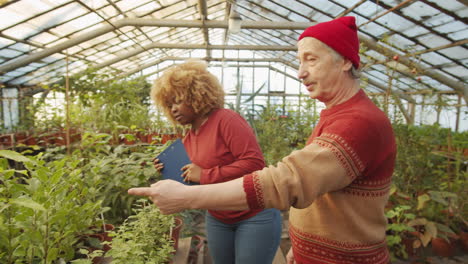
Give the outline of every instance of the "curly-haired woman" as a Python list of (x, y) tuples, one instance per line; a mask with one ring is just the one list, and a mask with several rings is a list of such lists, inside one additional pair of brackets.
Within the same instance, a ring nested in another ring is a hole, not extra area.
[[(155, 80), (151, 93), (151, 97), (171, 121), (183, 125), (189, 125), (190, 129), (184, 137), (183, 142), (192, 163), (184, 167), (182, 176), (187, 181), (203, 184), (210, 184), (228, 181), (263, 168), (265, 163), (261, 150), (252, 129), (245, 120), (237, 113), (228, 109), (224, 109), (224, 91), (218, 79), (208, 71), (206, 62), (190, 60), (182, 64), (174, 66), (165, 71), (162, 76)], [(227, 263), (258, 264), (265, 263), (271, 264), (279, 245), (281, 232), (281, 215), (277, 209), (266, 209), (264, 210), (227, 211), (217, 211), (209, 210), (206, 214), (206, 225), (208, 246), (215, 264)], [(159, 160), (154, 160), (155, 169), (161, 170), (163, 165)]]

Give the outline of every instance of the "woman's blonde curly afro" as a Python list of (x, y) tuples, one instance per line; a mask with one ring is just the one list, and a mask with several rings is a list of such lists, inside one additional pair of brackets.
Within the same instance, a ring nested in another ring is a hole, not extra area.
[(224, 107), (224, 91), (217, 77), (207, 70), (207, 65), (204, 61), (196, 60), (190, 60), (185, 63), (173, 66), (166, 70), (160, 77), (155, 80), (151, 90), (151, 97), (155, 104), (163, 110), (165, 114), (172, 122), (176, 123), (171, 114), (171, 107), (174, 102), (179, 101), (183, 102), (192, 107), (194, 111), (197, 115), (202, 116), (215, 109)]

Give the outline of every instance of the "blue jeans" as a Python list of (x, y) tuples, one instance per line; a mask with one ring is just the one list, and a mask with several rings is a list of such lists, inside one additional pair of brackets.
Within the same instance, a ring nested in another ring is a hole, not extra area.
[(275, 209), (267, 209), (250, 218), (233, 224), (226, 224), (218, 220), (208, 212), (206, 214), (206, 224), (208, 247), (213, 260), (214, 264), (271, 264), (273, 260), (280, 243), (282, 227), (281, 226), (281, 215), (279, 210)]

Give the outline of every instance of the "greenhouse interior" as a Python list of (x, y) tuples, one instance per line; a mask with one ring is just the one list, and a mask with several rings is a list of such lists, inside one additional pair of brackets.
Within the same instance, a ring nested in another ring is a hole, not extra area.
[[(307, 146), (309, 137), (319, 122), (326, 105), (317, 99), (312, 99), (298, 74), (302, 65), (298, 55), (298, 38), (304, 30), (317, 24), (348, 16), (355, 18), (359, 40), (359, 87), (388, 118), (393, 130), (397, 150), (388, 201), (385, 206), (385, 240), (392, 263), (468, 263), (468, 190), (466, 182), (468, 175), (468, 0), (139, 0), (0, 0), (0, 84), (1, 92), (0, 263), (213, 263), (205, 225), (206, 210), (198, 209), (185, 210), (175, 214), (164, 214), (147, 198), (127, 194), (129, 188), (148, 186), (162, 180), (161, 172), (153, 164), (153, 159), (174, 142), (190, 133), (190, 127), (172, 122), (150, 96), (153, 83), (173, 66), (192, 60), (200, 60), (206, 63), (208, 71), (218, 79), (224, 91), (224, 108), (238, 113), (251, 127), (267, 166), (275, 166), (291, 153)], [(288, 228), (289, 210), (281, 210), (281, 240), (272, 263), (285, 263), (291, 244)]]

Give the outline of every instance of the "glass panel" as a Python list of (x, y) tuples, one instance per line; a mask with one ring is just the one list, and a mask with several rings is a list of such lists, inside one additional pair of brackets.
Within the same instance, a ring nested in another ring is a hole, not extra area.
[(4, 127), (8, 129), (11, 129), (18, 125), (19, 121), (18, 94), (18, 90), (15, 88), (3, 88), (1, 89), (2, 95), (3, 117)]
[(12, 10), (3, 8), (4, 9), (0, 9), (0, 17), (3, 19), (0, 19), (0, 28), (6, 28), (16, 24), (20, 22), (21, 21), (26, 19), (26, 17), (23, 12), (16, 12)]
[(71, 21), (67, 23), (67, 24), (72, 26), (77, 29), (83, 30), (93, 25), (103, 21), (103, 19), (98, 16), (98, 15), (94, 13), (90, 13), (90, 14), (85, 15)]
[(300, 93), (299, 89), (300, 87), (300, 83), (296, 80), (292, 79), (288, 77), (286, 77), (286, 94), (298, 94)]
[[(460, 40), (468, 39), (468, 29), (465, 29), (457, 32), (449, 33), (448, 36), (453, 39), (457, 41)], [(468, 14), (467, 15), (468, 17)]]
[(237, 75), (237, 68), (229, 67), (224, 67), (223, 72), (223, 86), (226, 93), (236, 93), (236, 86), (238, 82)]
[(43, 32), (29, 39), (31, 40), (31, 41), (39, 43), (44, 45), (55, 41), (59, 39), (59, 38), (49, 33), (45, 32)]
[(429, 17), (436, 15), (440, 13), (440, 11), (430, 6), (425, 4), (420, 1), (411, 4), (401, 9), (401, 10), (403, 14), (412, 18), (416, 20), (423, 20), (428, 18)]
[(37, 27), (31, 25), (25, 24), (19, 24), (21, 25), (17, 25), (7, 30), (3, 31), (4, 34), (12, 37), (18, 39), (25, 39), (34, 34), (38, 33), (39, 31), (37, 28)]
[(261, 88), (260, 94), (261, 93), (265, 94), (268, 93), (268, 88), (269, 84), (268, 79), (269, 69), (267, 68), (256, 68), (258, 67), (254, 68), (254, 78), (255, 84), (254, 86), (256, 91)]
[(7, 58), (11, 58), (21, 55), (22, 53), (15, 50), (9, 49), (1, 49), (0, 52), (0, 56), (3, 57)]
[(253, 91), (253, 75), (252, 68), (248, 67), (243, 67), (241, 68), (240, 69), (240, 78), (242, 83), (241, 84), (241, 93), (251, 94)]
[[(72, 4), (67, 5), (58, 9), (50, 11), (45, 14), (33, 19), (26, 22), (30, 25), (33, 25), (41, 29), (50, 28), (58, 24), (60, 24), (66, 21), (83, 15), (89, 11), (85, 9), (79, 4), (72, 3)], [(65, 32), (61, 32), (62, 35)]]
[(276, 71), (271, 71), (270, 69), (270, 92), (275, 92), (283, 93), (285, 86), (284, 88), (285, 77), (284, 75), (279, 73)]
[(453, 59), (467, 58), (468, 54), (468, 50), (460, 46), (456, 46), (458, 47), (453, 47), (445, 49), (439, 50), (438, 52), (443, 54)]

